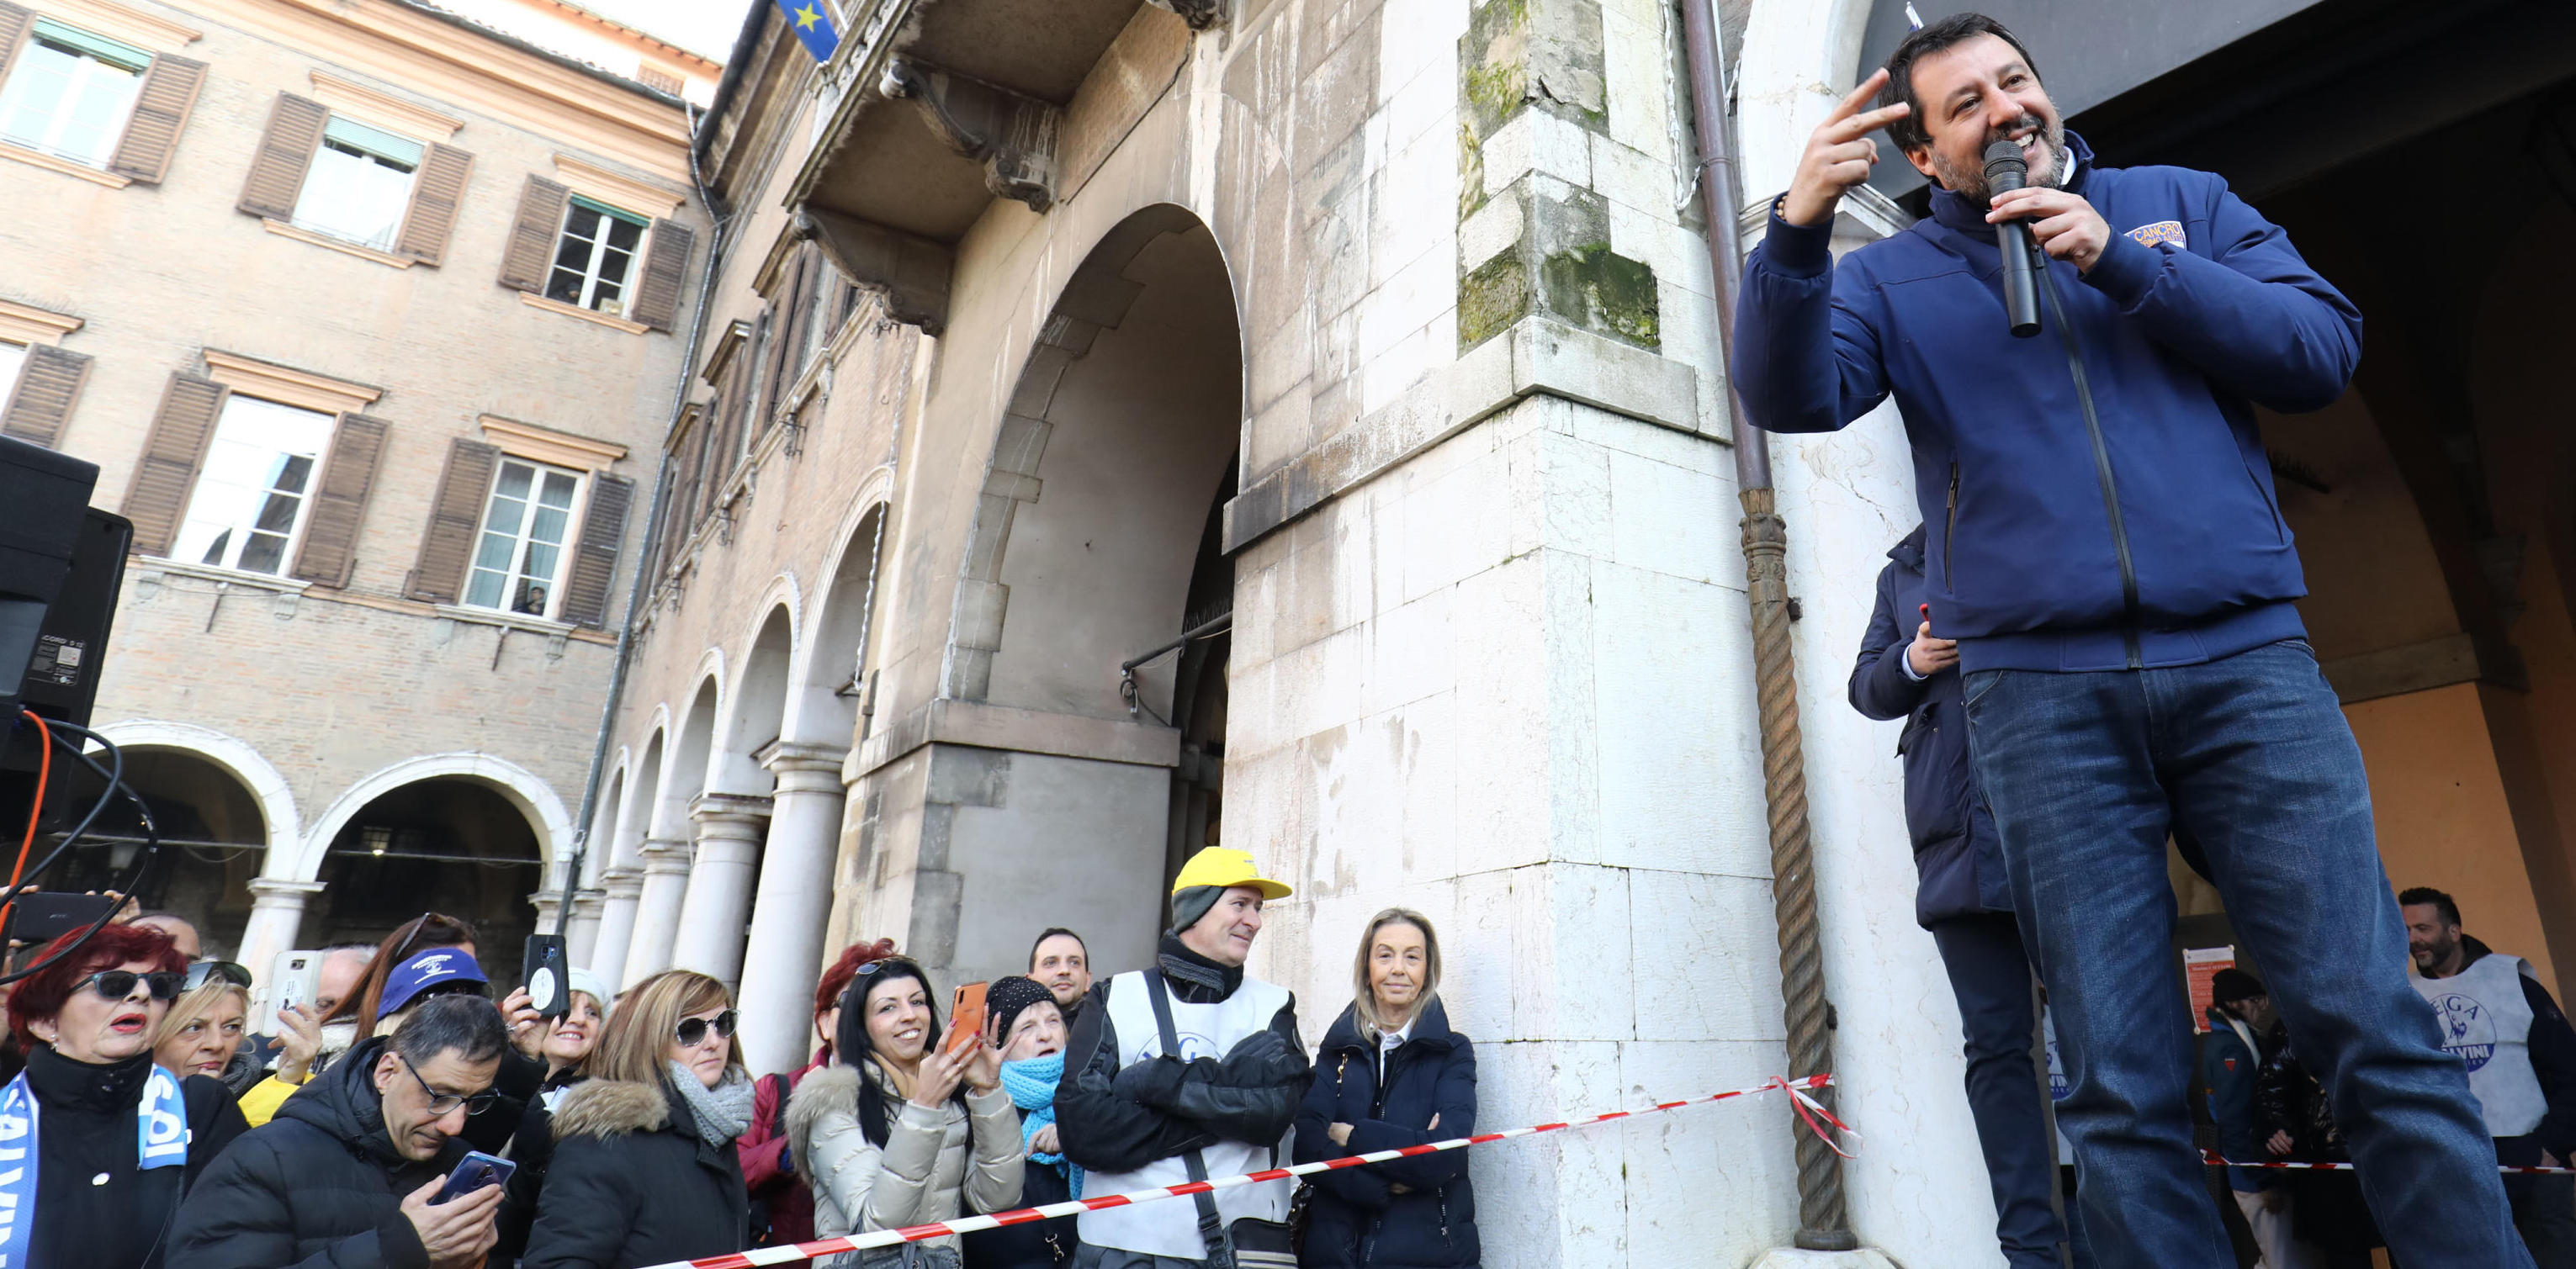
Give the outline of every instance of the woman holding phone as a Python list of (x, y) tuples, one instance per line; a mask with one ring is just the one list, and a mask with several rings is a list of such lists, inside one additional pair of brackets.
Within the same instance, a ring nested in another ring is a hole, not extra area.
[(251, 977), (245, 968), (227, 961), (202, 960), (192, 963), (183, 974), (181, 994), (153, 1030), (152, 1045), (156, 1064), (178, 1076), (207, 1075), (223, 1082), (238, 1095), (260, 1081), (258, 1068), (243, 1051)]
[[(1295, 1122), (1293, 1159), (1305, 1163), (1468, 1136), (1474, 1132), (1477, 1096), (1474, 1052), (1468, 1038), (1450, 1029), (1437, 990), (1442, 966), (1436, 934), (1426, 916), (1392, 907), (1377, 914), (1365, 929), (1354, 967), (1355, 1000), (1331, 1025), (1316, 1058), (1315, 1077)], [(1372, 1266), (1404, 1266), (1408, 1269), (1467, 1269), (1478, 1264), (1481, 1254), (1466, 1155), (1462, 1149), (1316, 1175), (1301, 1263), (1309, 1269), (1361, 1269)]]
[[(887, 1229), (1012, 1208), (1020, 1197), (1025, 1157), (1018, 1113), (1001, 1084), (998, 1048), (979, 1033), (962, 1033), (944, 1045), (926, 973), (908, 958), (890, 957), (861, 966), (839, 1009), (834, 1065), (806, 1076), (791, 1098), (788, 1116), (789, 1151), (808, 1178), (814, 1198), (814, 1234), (819, 1238)], [(961, 1262), (956, 1238), (946, 1237), (908, 1245), (901, 1263), (921, 1269), (957, 1269)], [(818, 1269), (853, 1269), (879, 1260), (854, 1253), (818, 1262)]]
[(741, 1251), (747, 1234), (748, 1202), (734, 1144), (750, 1119), (753, 1088), (734, 1037), (736, 1014), (722, 982), (688, 970), (667, 970), (643, 980), (620, 999), (587, 1063), (589, 1078), (567, 1090), (550, 1115), (554, 1146), (520, 1269), (624, 1269)]

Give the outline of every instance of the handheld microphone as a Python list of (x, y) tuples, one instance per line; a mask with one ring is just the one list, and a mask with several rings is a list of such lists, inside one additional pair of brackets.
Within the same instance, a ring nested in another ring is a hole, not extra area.
[[(2033, 337), (2040, 329), (2039, 302), (2033, 264), (2034, 244), (2026, 221), (2010, 220), (1997, 225), (2003, 267), (2002, 286), (2010, 333), (2016, 337)], [(2029, 169), (2018, 145), (2009, 139), (1997, 141), (1985, 150), (1985, 174), (1991, 195), (2027, 186)]]

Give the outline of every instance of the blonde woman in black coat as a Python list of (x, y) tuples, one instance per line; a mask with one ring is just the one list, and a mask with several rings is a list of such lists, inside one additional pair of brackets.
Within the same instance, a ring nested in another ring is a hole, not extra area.
[(648, 978), (621, 997), (586, 1067), (591, 1078), (567, 1091), (551, 1115), (555, 1146), (520, 1269), (625, 1269), (736, 1252), (748, 1246), (748, 1201), (733, 1141), (749, 1123), (754, 1091), (734, 1039), (735, 1015), (728, 992), (716, 978), (672, 969)]
[[(1477, 1100), (1474, 1050), (1468, 1038), (1450, 1028), (1437, 992), (1442, 967), (1436, 933), (1426, 916), (1393, 907), (1376, 915), (1366, 929), (1354, 967), (1355, 1000), (1330, 1027), (1316, 1058), (1314, 1080), (1295, 1121), (1293, 1158), (1306, 1163), (1468, 1136), (1474, 1132)], [(1465, 1269), (1479, 1264), (1481, 1252), (1464, 1149), (1317, 1174), (1301, 1262), (1310, 1269)]]

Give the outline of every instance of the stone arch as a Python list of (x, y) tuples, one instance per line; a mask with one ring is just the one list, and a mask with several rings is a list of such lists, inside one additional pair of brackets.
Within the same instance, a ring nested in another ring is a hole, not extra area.
[(631, 752), (622, 745), (616, 753), (586, 835), (579, 885), (584, 888), (595, 888), (614, 851), (631, 768)]
[[(1232, 463), (1240, 437), (1243, 363), (1232, 279), (1212, 231), (1187, 208), (1163, 202), (1138, 210), (1104, 234), (1069, 278), (1028, 356), (1002, 421), (966, 547), (943, 667), (942, 696), (1104, 718), (1132, 718), (1117, 692), (1119, 662), (1178, 633), (1192, 555), (1218, 483)], [(1017, 584), (1022, 629), (1048, 629), (1053, 652), (1005, 646)], [(1085, 567), (1084, 556), (1122, 558), (1128, 549), (1153, 553), (1161, 557), (1114, 575)], [(1070, 629), (1046, 618), (1065, 608), (1080, 608), (1089, 619)], [(1193, 497), (1153, 498), (1159, 482), (1192, 487)], [(1116, 535), (1114, 547), (1074, 532), (1077, 527)], [(1110, 584), (1125, 604), (1071, 579)], [(1147, 297), (1146, 330), (1125, 327)], [(1171, 424), (1174, 414), (1200, 414), (1193, 428)], [(1039, 654), (1059, 658), (1053, 667), (1032, 663)]]
[(792, 686), (786, 703), (783, 737), (794, 743), (846, 748), (856, 743), (871, 627), (885, 607), (882, 562), (888, 541), (892, 468), (880, 467), (863, 480), (821, 574), (826, 580), (810, 610), (790, 677)]
[(706, 789), (712, 763), (716, 724), (724, 702), (722, 652), (710, 649), (712, 664), (703, 663), (689, 702), (678, 723), (676, 736), (666, 751), (660, 791), (647, 826), (647, 837), (671, 840), (688, 840), (690, 836), (689, 805)]
[(97, 729), (101, 735), (124, 750), (172, 749), (191, 753), (219, 766), (242, 783), (260, 805), (268, 847), (262, 868), (262, 876), (290, 877), (302, 843), (302, 823), (292, 790), (283, 775), (248, 743), (210, 728), (184, 722), (139, 718), (103, 724)]
[(632, 768), (632, 779), (614, 827), (610, 854), (611, 867), (633, 867), (637, 861), (641, 845), (650, 830), (663, 780), (669, 730), (669, 706), (660, 704), (655, 710), (645, 743)]
[(460, 751), (411, 757), (381, 769), (351, 786), (330, 804), (303, 839), (294, 869), (285, 879), (307, 882), (316, 880), (324, 858), (335, 838), (368, 803), (405, 785), (446, 777), (464, 778), (491, 787), (515, 806), (535, 831), (541, 866), (551, 867), (571, 838), (571, 815), (547, 782), (517, 764), (484, 752)]
[(707, 788), (730, 793), (766, 794), (774, 780), (760, 764), (760, 753), (784, 737), (783, 722), (797, 625), (793, 607), (782, 601), (757, 610), (762, 620), (746, 641), (747, 647), (730, 696), (723, 703), (723, 724), (717, 736)]

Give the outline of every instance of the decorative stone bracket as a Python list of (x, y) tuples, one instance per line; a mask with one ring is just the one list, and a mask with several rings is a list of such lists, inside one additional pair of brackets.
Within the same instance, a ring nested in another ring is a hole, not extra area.
[(944, 332), (955, 256), (947, 246), (850, 216), (807, 205), (796, 209), (792, 231), (797, 238), (815, 242), (852, 286), (879, 296), (891, 318), (935, 336)]
[(1019, 200), (1042, 214), (1055, 202), (1056, 154), (1063, 112), (1053, 104), (923, 63), (897, 58), (888, 61), (879, 86), (886, 98), (911, 100), (919, 107), (935, 132), (960, 155), (986, 164), (986, 185), (994, 195)]
[(1226, 0), (1152, 0), (1153, 4), (1179, 15), (1194, 32), (1207, 30), (1226, 22)]

